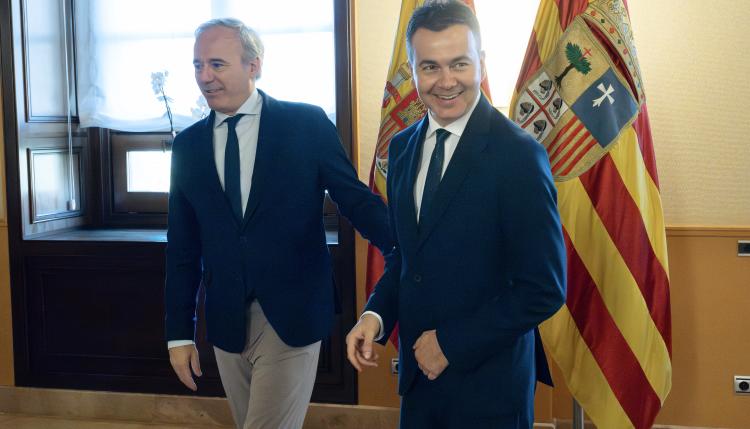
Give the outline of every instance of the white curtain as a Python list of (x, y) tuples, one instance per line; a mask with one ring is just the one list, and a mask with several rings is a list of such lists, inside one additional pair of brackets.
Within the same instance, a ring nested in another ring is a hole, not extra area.
[(133, 132), (169, 131), (169, 123), (164, 103), (152, 90), (152, 73), (168, 71), (164, 87), (166, 95), (172, 99), (170, 105), (176, 130), (183, 129), (207, 113), (194, 79), (192, 60), (195, 28), (204, 21), (214, 18), (231, 16), (242, 20), (260, 34), (265, 46), (263, 75), (256, 85), (275, 98), (316, 104), (323, 108), (331, 118), (335, 118), (335, 66), (333, 24), (333, 0), (90, 0), (75, 2), (76, 59), (79, 114), (82, 127), (95, 126)]

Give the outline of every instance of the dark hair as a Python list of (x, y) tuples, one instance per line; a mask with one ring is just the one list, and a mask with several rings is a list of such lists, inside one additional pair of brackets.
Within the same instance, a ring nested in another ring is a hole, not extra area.
[(413, 50), (411, 42), (414, 34), (418, 29), (423, 28), (431, 31), (438, 32), (454, 25), (466, 25), (472, 32), (477, 42), (478, 49), (481, 50), (481, 37), (479, 24), (473, 11), (465, 4), (459, 0), (426, 0), (424, 5), (416, 9), (413, 13), (407, 26), (406, 35), (406, 41), (407, 53), (410, 61), (413, 61)]

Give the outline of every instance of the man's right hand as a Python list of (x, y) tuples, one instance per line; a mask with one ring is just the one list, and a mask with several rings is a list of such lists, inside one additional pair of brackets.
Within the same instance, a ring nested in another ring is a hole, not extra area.
[(170, 362), (175, 372), (182, 383), (187, 387), (193, 391), (197, 391), (197, 386), (192, 376), (194, 374), (199, 377), (202, 376), (199, 360), (199, 354), (194, 343), (187, 345), (175, 347), (169, 349)]
[(380, 323), (376, 317), (370, 314), (365, 314), (352, 329), (346, 337), (347, 351), (347, 355), (348, 359), (358, 372), (362, 371), (364, 366), (377, 366), (378, 354), (373, 351), (373, 340), (380, 330)]

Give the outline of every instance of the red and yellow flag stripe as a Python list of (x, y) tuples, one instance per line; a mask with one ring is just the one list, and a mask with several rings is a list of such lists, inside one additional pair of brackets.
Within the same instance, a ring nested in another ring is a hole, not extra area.
[[(646, 105), (642, 102), (636, 119), (624, 128), (609, 152), (580, 176), (558, 183), (558, 202), (567, 247), (568, 265), (568, 295), (566, 305), (555, 316), (539, 328), (551, 355), (561, 369), (571, 392), (597, 426), (607, 428), (650, 428), (671, 387), (671, 325), (668, 265), (663, 215)], [(599, 0), (542, 0), (516, 88), (517, 95), (526, 84), (561, 47), (559, 41), (570, 23)], [(548, 150), (552, 167), (564, 172), (566, 165), (575, 163), (568, 159), (585, 150), (589, 136), (578, 120), (563, 123)], [(615, 64), (621, 64), (620, 58), (611, 58)]]

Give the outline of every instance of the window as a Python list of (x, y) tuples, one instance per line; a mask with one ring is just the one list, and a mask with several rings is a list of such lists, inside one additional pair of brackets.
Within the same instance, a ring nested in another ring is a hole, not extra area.
[(185, 128), (205, 113), (205, 104), (195, 83), (192, 64), (194, 31), (199, 24), (211, 18), (229, 16), (237, 17), (259, 33), (266, 48), (262, 76), (256, 85), (277, 98), (319, 105), (334, 119), (336, 103), (333, 0), (288, 0), (281, 2), (235, 0), (92, 0), (75, 4), (76, 35), (76, 55), (88, 61), (78, 63), (78, 93), (81, 124), (84, 128), (92, 126), (133, 132), (169, 131), (169, 125), (163, 101), (158, 99), (152, 88), (152, 73), (166, 71), (165, 92), (170, 99), (176, 129)]
[(483, 47), (486, 55), (485, 62), (493, 104), (506, 114), (508, 110), (533, 27), (539, 1), (508, 2), (493, 0), (474, 0), (475, 8), (482, 32)]
[(228, 16), (237, 17), (258, 32), (265, 46), (262, 77), (256, 83), (258, 88), (279, 99), (306, 102), (320, 106), (336, 124), (337, 84), (336, 71), (337, 59), (335, 39), (334, 0), (297, 0), (280, 2), (225, 0), (164, 0), (156, 2), (141, 0), (94, 0), (74, 3), (76, 56), (90, 60), (77, 64), (77, 80), (80, 126), (107, 129), (103, 143), (108, 144), (109, 162), (103, 162), (104, 167), (111, 166), (111, 196), (105, 195), (114, 217), (122, 215), (135, 216), (140, 213), (166, 213), (169, 182), (169, 152), (164, 135), (153, 139), (143, 133), (166, 132), (171, 129), (164, 102), (153, 83), (154, 73), (163, 73), (164, 94), (168, 97), (175, 130), (185, 128), (208, 113), (208, 108), (195, 83), (192, 62), (195, 27), (210, 18)]
[(166, 212), (169, 187), (169, 180), (171, 153), (167, 148), (169, 142), (168, 135), (161, 136), (154, 134), (109, 132), (109, 142), (111, 162), (112, 194), (112, 213), (117, 214), (157, 214)]
[(165, 150), (131, 150), (126, 152), (126, 160), (125, 165), (127, 181), (126, 192), (169, 192), (169, 185), (171, 160), (169, 152)]

